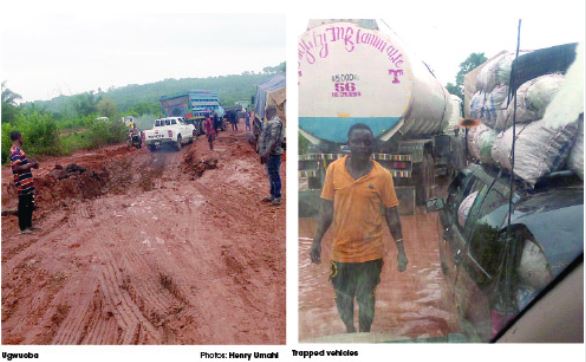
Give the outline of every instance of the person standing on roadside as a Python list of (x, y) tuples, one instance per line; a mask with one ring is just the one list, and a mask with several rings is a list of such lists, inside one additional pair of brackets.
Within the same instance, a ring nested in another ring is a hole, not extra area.
[(204, 121), (203, 127), (204, 125), (204, 130), (206, 134), (209, 145), (209, 149), (211, 150), (215, 149), (213, 147), (214, 138), (215, 140), (216, 131), (215, 127), (214, 122), (209, 113)]
[(215, 133), (218, 133), (221, 128), (221, 120), (216, 111), (214, 111), (213, 114), (213, 120)]
[(240, 109), (242, 110), (237, 113), (238, 121), (238, 123), (242, 124), (243, 122), (245, 125), (246, 119), (246, 111), (245, 113), (244, 109)]
[(20, 234), (28, 234), (37, 229), (32, 226), (32, 217), (35, 206), (34, 197), (35, 191), (32, 172), (32, 169), (38, 169), (40, 165), (36, 161), (28, 159), (22, 147), (24, 142), (21, 134), (17, 131), (11, 131), (10, 136), (12, 143), (10, 151), (10, 158), (12, 171), (14, 178), (14, 183), (16, 187), (18, 195), (18, 214)]
[(246, 111), (248, 112), (245, 112), (245, 127), (246, 131), (251, 131), (251, 126), (250, 121), (251, 117), (250, 116), (250, 112)]
[(281, 204), (281, 183), (280, 172), (281, 156), (283, 152), (282, 146), (283, 138), (283, 123), (277, 115), (276, 107), (272, 106), (268, 106), (266, 110), (266, 116), (267, 120), (263, 126), (260, 137), (259, 151), (261, 164), (266, 164), (270, 187), (270, 195), (264, 198), (262, 202), (269, 202), (276, 206)]
[(316, 232), (310, 253), (312, 263), (321, 263), (321, 241), (327, 230), (333, 225), (333, 237), (330, 278), (335, 291), (337, 309), (348, 333), (356, 332), (354, 325), (354, 297), (359, 305), (359, 332), (369, 332), (374, 318), (375, 306), (375, 290), (380, 281), (380, 275), (386, 250), (383, 240), (383, 225), (386, 221), (395, 242), (398, 252), (397, 260), (399, 273), (405, 271), (408, 261), (404, 250), (401, 226), (398, 210), (398, 202), (391, 173), (371, 158), (374, 148), (375, 140), (371, 130), (366, 124), (355, 124), (348, 130), (348, 144), (351, 154), (338, 159), (328, 166), (321, 195), (321, 209)]
[(236, 111), (232, 111), (231, 113), (230, 111), (230, 122), (232, 126), (232, 130), (233, 132), (237, 132), (238, 130), (238, 115)]

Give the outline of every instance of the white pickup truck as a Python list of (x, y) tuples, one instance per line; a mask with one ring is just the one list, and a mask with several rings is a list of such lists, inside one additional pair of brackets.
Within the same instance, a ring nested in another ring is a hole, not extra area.
[(164, 144), (169, 144), (180, 150), (183, 144), (191, 143), (197, 136), (195, 127), (193, 125), (186, 123), (182, 117), (167, 117), (155, 120), (153, 129), (144, 131), (144, 141), (148, 148), (152, 153)]

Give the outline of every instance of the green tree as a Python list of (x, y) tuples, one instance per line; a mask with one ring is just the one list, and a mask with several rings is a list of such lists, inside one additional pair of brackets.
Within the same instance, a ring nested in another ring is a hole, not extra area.
[(460, 65), (460, 69), (456, 76), (456, 84), (450, 83), (452, 82), (447, 83), (446, 88), (448, 92), (455, 95), (459, 97), (463, 100), (463, 91), (464, 79), (465, 75), (480, 65), (484, 63), (487, 59), (484, 53), (471, 53)]
[(98, 114), (103, 117), (107, 117), (112, 120), (116, 119), (117, 112), (117, 108), (113, 101), (108, 98), (103, 98), (97, 103), (96, 107)]
[(97, 95), (92, 91), (87, 92), (73, 96), (71, 100), (72, 104), (74, 110), (78, 116), (86, 116), (97, 112), (97, 105), (101, 98), (101, 96)]
[(59, 139), (59, 133), (57, 125), (51, 114), (42, 110), (23, 108), (17, 115), (13, 123), (2, 123), (2, 161), (6, 162), (11, 142), (9, 139), (9, 133), (13, 130), (17, 130), (23, 135), (26, 145), (27, 154), (36, 155), (58, 155), (61, 151)]
[(286, 62), (282, 62), (276, 66), (268, 66), (263, 68), (263, 72), (272, 74), (275, 73), (286, 72)]
[(16, 102), (22, 99), (20, 95), (12, 91), (6, 87), (6, 81), (1, 83), (1, 102), (2, 114), (1, 119), (2, 123), (9, 122), (13, 122), (17, 116), (18, 110), (18, 106)]
[(161, 115), (161, 107), (159, 103), (151, 102), (142, 102), (136, 104), (128, 109), (127, 113), (130, 115), (139, 116), (147, 114), (157, 115)]

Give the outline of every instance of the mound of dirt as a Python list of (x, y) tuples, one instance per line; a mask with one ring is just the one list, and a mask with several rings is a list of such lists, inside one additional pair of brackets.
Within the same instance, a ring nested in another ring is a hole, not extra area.
[(213, 155), (208, 155), (201, 159), (197, 160), (195, 149), (190, 152), (186, 153), (183, 160), (183, 167), (184, 171), (190, 174), (195, 178), (199, 178), (208, 170), (212, 169), (216, 169), (218, 165), (218, 158)]
[(56, 164), (53, 170), (49, 171), (49, 176), (59, 180), (73, 176), (76, 176), (86, 172), (86, 168), (80, 166), (74, 163), (71, 163), (64, 168), (60, 164)]
[(104, 193), (104, 188), (107, 184), (110, 178), (110, 173), (104, 168), (96, 170), (89, 170), (74, 164), (70, 164), (64, 169), (57, 166), (46, 177), (40, 177), (35, 180), (35, 184), (37, 191), (36, 201), (41, 205), (47, 207), (66, 199), (90, 199), (98, 197)]

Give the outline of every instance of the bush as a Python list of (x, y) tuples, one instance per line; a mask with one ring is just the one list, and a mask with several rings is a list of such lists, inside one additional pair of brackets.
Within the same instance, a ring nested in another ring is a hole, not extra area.
[(96, 118), (93, 114), (88, 116), (78, 117), (71, 117), (58, 120), (57, 124), (60, 129), (77, 129), (89, 127), (94, 119)]
[(87, 136), (90, 141), (90, 148), (96, 148), (104, 146), (104, 145), (113, 144), (125, 141), (128, 135), (128, 129), (123, 123), (117, 120), (99, 121), (94, 120), (87, 131)]
[(66, 136), (62, 136), (60, 140), (61, 146), (61, 150), (64, 155), (71, 155), (74, 151), (82, 149), (88, 149), (92, 147), (92, 143), (88, 135), (88, 130), (84, 130), (79, 132), (70, 134)]
[(61, 154), (58, 127), (51, 114), (45, 112), (34, 110), (20, 112), (17, 116), (14, 123), (2, 123), (2, 163), (8, 160), (11, 143), (9, 136), (11, 131), (17, 130), (22, 134), (25, 144), (24, 148), (28, 154), (32, 156), (43, 155), (57, 155)]
[(1, 141), (2, 139), (1, 158), (2, 163), (4, 163), (8, 160), (11, 144), (12, 143), (9, 136), (10, 132), (14, 129), (11, 123), (2, 123), (1, 132), (2, 130)]

